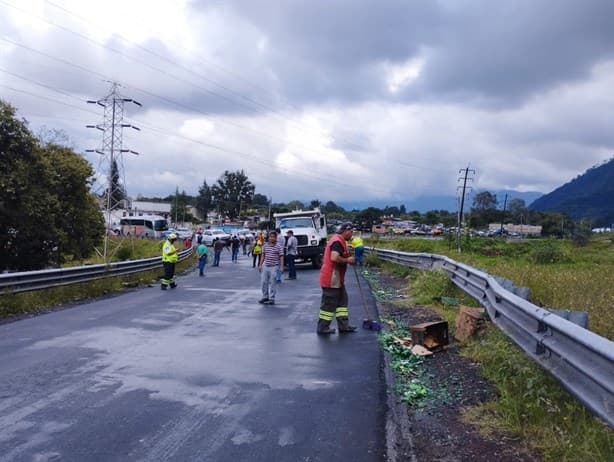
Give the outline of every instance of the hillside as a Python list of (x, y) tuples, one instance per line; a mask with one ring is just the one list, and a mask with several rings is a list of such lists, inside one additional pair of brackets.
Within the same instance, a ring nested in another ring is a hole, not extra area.
[[(446, 210), (450, 212), (455, 212), (458, 208), (458, 200), (456, 196), (434, 195), (431, 196), (425, 195), (414, 198), (403, 200), (356, 201), (339, 201), (338, 204), (348, 210), (362, 210), (370, 207), (383, 208), (387, 206), (396, 206), (405, 205), (407, 211), (417, 210), (421, 213), (425, 213), (431, 210)], [(514, 198), (523, 199), (527, 205), (542, 195), (538, 192), (522, 192), (511, 190), (495, 190), (490, 192), (496, 195), (502, 207), (504, 195), (508, 193), (508, 201)], [(465, 202), (466, 207), (471, 207), (474, 195), (482, 190), (477, 190), (473, 193), (468, 193)]]
[(566, 214), (575, 220), (589, 219), (593, 227), (610, 226), (614, 221), (614, 158), (603, 164), (590, 168), (582, 175), (534, 201), (528, 208), (538, 211), (558, 212)]

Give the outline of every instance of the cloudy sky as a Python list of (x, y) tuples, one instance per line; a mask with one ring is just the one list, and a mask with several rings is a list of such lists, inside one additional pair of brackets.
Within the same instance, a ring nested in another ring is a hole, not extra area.
[(397, 0), (102, 0), (0, 0), (0, 98), (14, 105), (36, 134), (42, 126), (66, 132), (73, 146), (102, 174), (106, 157), (84, 151), (102, 147), (102, 132), (84, 126), (103, 123), (103, 107), (85, 103), (107, 97), (114, 81), (120, 96), (138, 101), (142, 107), (126, 103), (123, 123), (137, 125), (141, 131), (124, 128), (123, 147), (140, 153), (122, 156), (129, 195), (166, 196), (179, 189), (195, 195), (204, 180), (212, 185), (224, 171), (243, 169), (258, 191), (279, 203), (297, 199), (384, 201), (394, 206), (424, 195), (456, 195), (460, 169), (475, 169), (473, 185), (476, 189), (548, 192), (614, 155), (614, 1), (608, 0)]

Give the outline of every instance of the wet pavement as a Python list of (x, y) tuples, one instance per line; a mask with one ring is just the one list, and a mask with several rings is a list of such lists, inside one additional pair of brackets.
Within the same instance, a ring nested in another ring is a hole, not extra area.
[[(280, 283), (275, 306), (258, 305), (261, 296), (258, 272), (243, 255), (235, 265), (226, 252), (219, 268), (208, 267), (204, 278), (196, 270), (178, 278), (179, 288), (163, 292), (157, 287), (139, 289), (76, 307), (0, 326), (0, 461), (379, 461), (385, 458), (386, 393), (376, 333), (358, 328), (357, 333), (321, 337), (315, 333), (320, 294), (317, 270), (299, 266), (297, 280)], [(348, 272), (351, 322), (360, 327), (364, 313), (354, 275)]]

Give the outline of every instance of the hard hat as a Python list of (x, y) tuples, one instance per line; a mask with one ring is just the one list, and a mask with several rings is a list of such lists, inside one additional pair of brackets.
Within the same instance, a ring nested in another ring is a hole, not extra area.
[(177, 235), (175, 233), (171, 233), (168, 237), (169, 240), (175, 240), (177, 239)]

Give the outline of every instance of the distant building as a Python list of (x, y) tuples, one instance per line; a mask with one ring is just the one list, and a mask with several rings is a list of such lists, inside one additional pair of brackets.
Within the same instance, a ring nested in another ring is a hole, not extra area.
[(161, 215), (166, 217), (170, 215), (171, 209), (171, 203), (167, 202), (158, 202), (138, 201), (136, 200), (131, 202), (128, 212), (134, 215)]
[[(540, 236), (542, 232), (542, 226), (529, 225), (523, 224), (513, 224), (504, 224), (503, 229), (510, 233), (516, 233), (520, 235)], [(502, 228), (500, 223), (489, 223), (489, 231), (496, 231)]]

